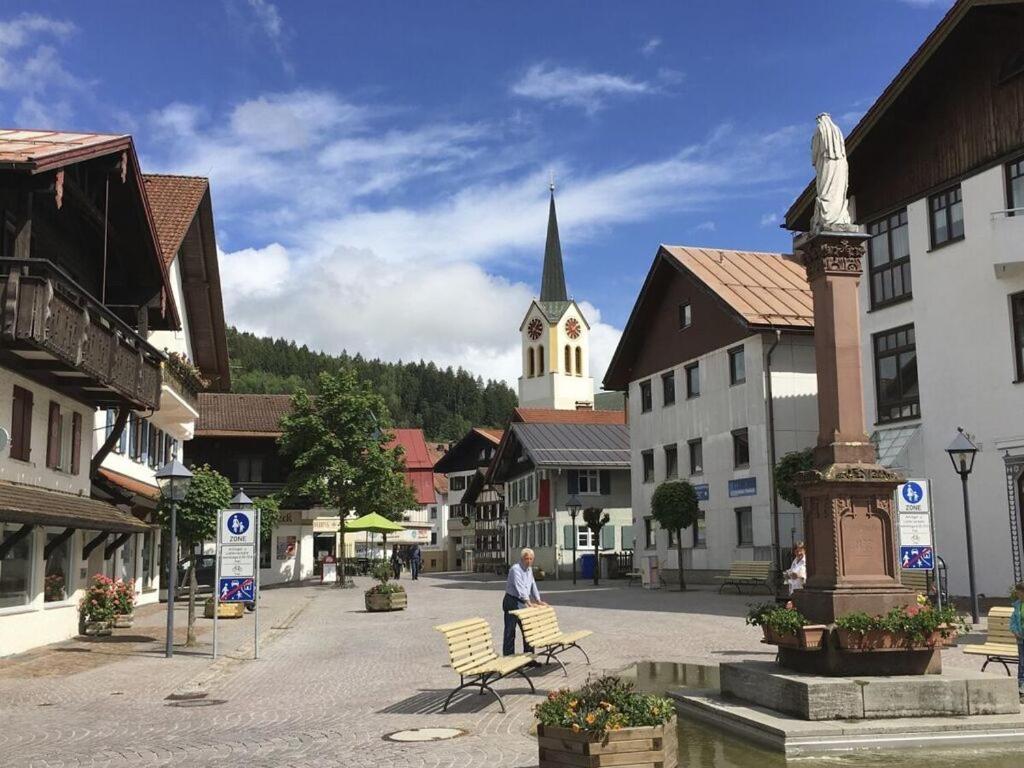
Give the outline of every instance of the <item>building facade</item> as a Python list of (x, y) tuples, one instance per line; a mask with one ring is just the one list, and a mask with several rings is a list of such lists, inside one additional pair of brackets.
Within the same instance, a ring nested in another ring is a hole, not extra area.
[[(936, 527), (936, 550), (947, 566), (951, 592), (963, 595), (969, 591), (961, 482), (945, 452), (961, 426), (980, 448), (969, 483), (978, 591), (1004, 597), (1011, 583), (1022, 579), (1024, 471), (1024, 214), (1024, 75), (1018, 54), (1024, 29), (1024, 2), (988, 4), (959, 0), (847, 138), (852, 216), (869, 236), (860, 293), (866, 431), (878, 445), (881, 462), (912, 477), (930, 479)], [(788, 212), (785, 226), (796, 231), (808, 228), (809, 191)]]
[(779, 456), (815, 445), (817, 434), (816, 377), (814, 359), (812, 302), (803, 266), (785, 255), (670, 246), (660, 247), (605, 377), (605, 387), (627, 392), (632, 474), (632, 505), (637, 565), (652, 557), (662, 573), (679, 571), (675, 534), (661, 530), (651, 515), (651, 497), (660, 483), (684, 479), (693, 485), (700, 499), (701, 521), (682, 532), (683, 567), (693, 581), (711, 581), (735, 560), (775, 560), (776, 535), (781, 557), (802, 534), (801, 511), (775, 495), (771, 468)]

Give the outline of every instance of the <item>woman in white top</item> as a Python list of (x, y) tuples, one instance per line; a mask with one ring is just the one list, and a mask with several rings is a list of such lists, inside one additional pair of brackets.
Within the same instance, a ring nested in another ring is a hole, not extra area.
[(806, 570), (805, 547), (803, 542), (797, 542), (793, 548), (793, 560), (791, 564), (790, 569), (783, 574), (788, 583), (789, 589), (789, 594), (792, 595), (795, 590), (803, 588), (806, 578)]

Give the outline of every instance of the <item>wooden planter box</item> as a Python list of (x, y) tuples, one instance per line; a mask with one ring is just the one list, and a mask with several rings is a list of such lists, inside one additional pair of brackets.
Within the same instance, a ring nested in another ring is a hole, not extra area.
[(861, 652), (868, 651), (889, 651), (930, 650), (943, 645), (943, 639), (938, 631), (934, 633), (921, 644), (912, 644), (909, 638), (903, 635), (881, 630), (874, 630), (861, 634), (836, 628), (839, 647), (844, 650)]
[(116, 628), (129, 628), (133, 626), (134, 617), (133, 614), (115, 614), (113, 621), (113, 626)]
[(820, 650), (823, 646), (828, 628), (824, 625), (807, 625), (800, 630), (798, 634), (776, 634), (769, 626), (762, 626), (764, 637), (766, 643), (782, 647), (803, 650)]
[(407, 593), (403, 591), (396, 592), (388, 594), (383, 594), (367, 591), (365, 594), (365, 602), (366, 610), (370, 612), (396, 611), (406, 609), (407, 605)]
[(88, 636), (108, 636), (112, 635), (113, 621), (86, 621), (84, 627), (84, 634)]
[(677, 722), (674, 716), (668, 723), (658, 726), (627, 728), (610, 732), (605, 735), (583, 732), (576, 733), (569, 729), (538, 725), (539, 768), (564, 768), (568, 766), (577, 766), (585, 768), (600, 768), (606, 766), (623, 766), (653, 768), (678, 768), (678, 749)]
[[(218, 610), (218, 619), (231, 618), (241, 618), (245, 612), (245, 604), (240, 602), (220, 602)], [(213, 599), (209, 599), (205, 602), (204, 609), (204, 617), (211, 619), (214, 617)]]

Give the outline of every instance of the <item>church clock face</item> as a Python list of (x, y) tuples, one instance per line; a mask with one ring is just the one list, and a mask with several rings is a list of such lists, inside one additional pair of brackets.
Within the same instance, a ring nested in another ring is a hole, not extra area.
[(569, 318), (565, 324), (565, 331), (570, 339), (577, 339), (581, 333), (581, 323), (575, 318)]
[(537, 340), (541, 336), (543, 329), (540, 319), (534, 318), (528, 323), (527, 330), (528, 335), (531, 340)]

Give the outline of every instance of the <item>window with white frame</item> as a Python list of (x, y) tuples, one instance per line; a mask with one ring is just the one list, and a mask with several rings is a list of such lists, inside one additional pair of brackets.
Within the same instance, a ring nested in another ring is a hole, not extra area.
[(585, 526), (577, 529), (577, 549), (593, 549), (595, 542), (593, 531), (589, 528)]
[(600, 495), (600, 474), (599, 470), (578, 470), (578, 491), (579, 495)]

